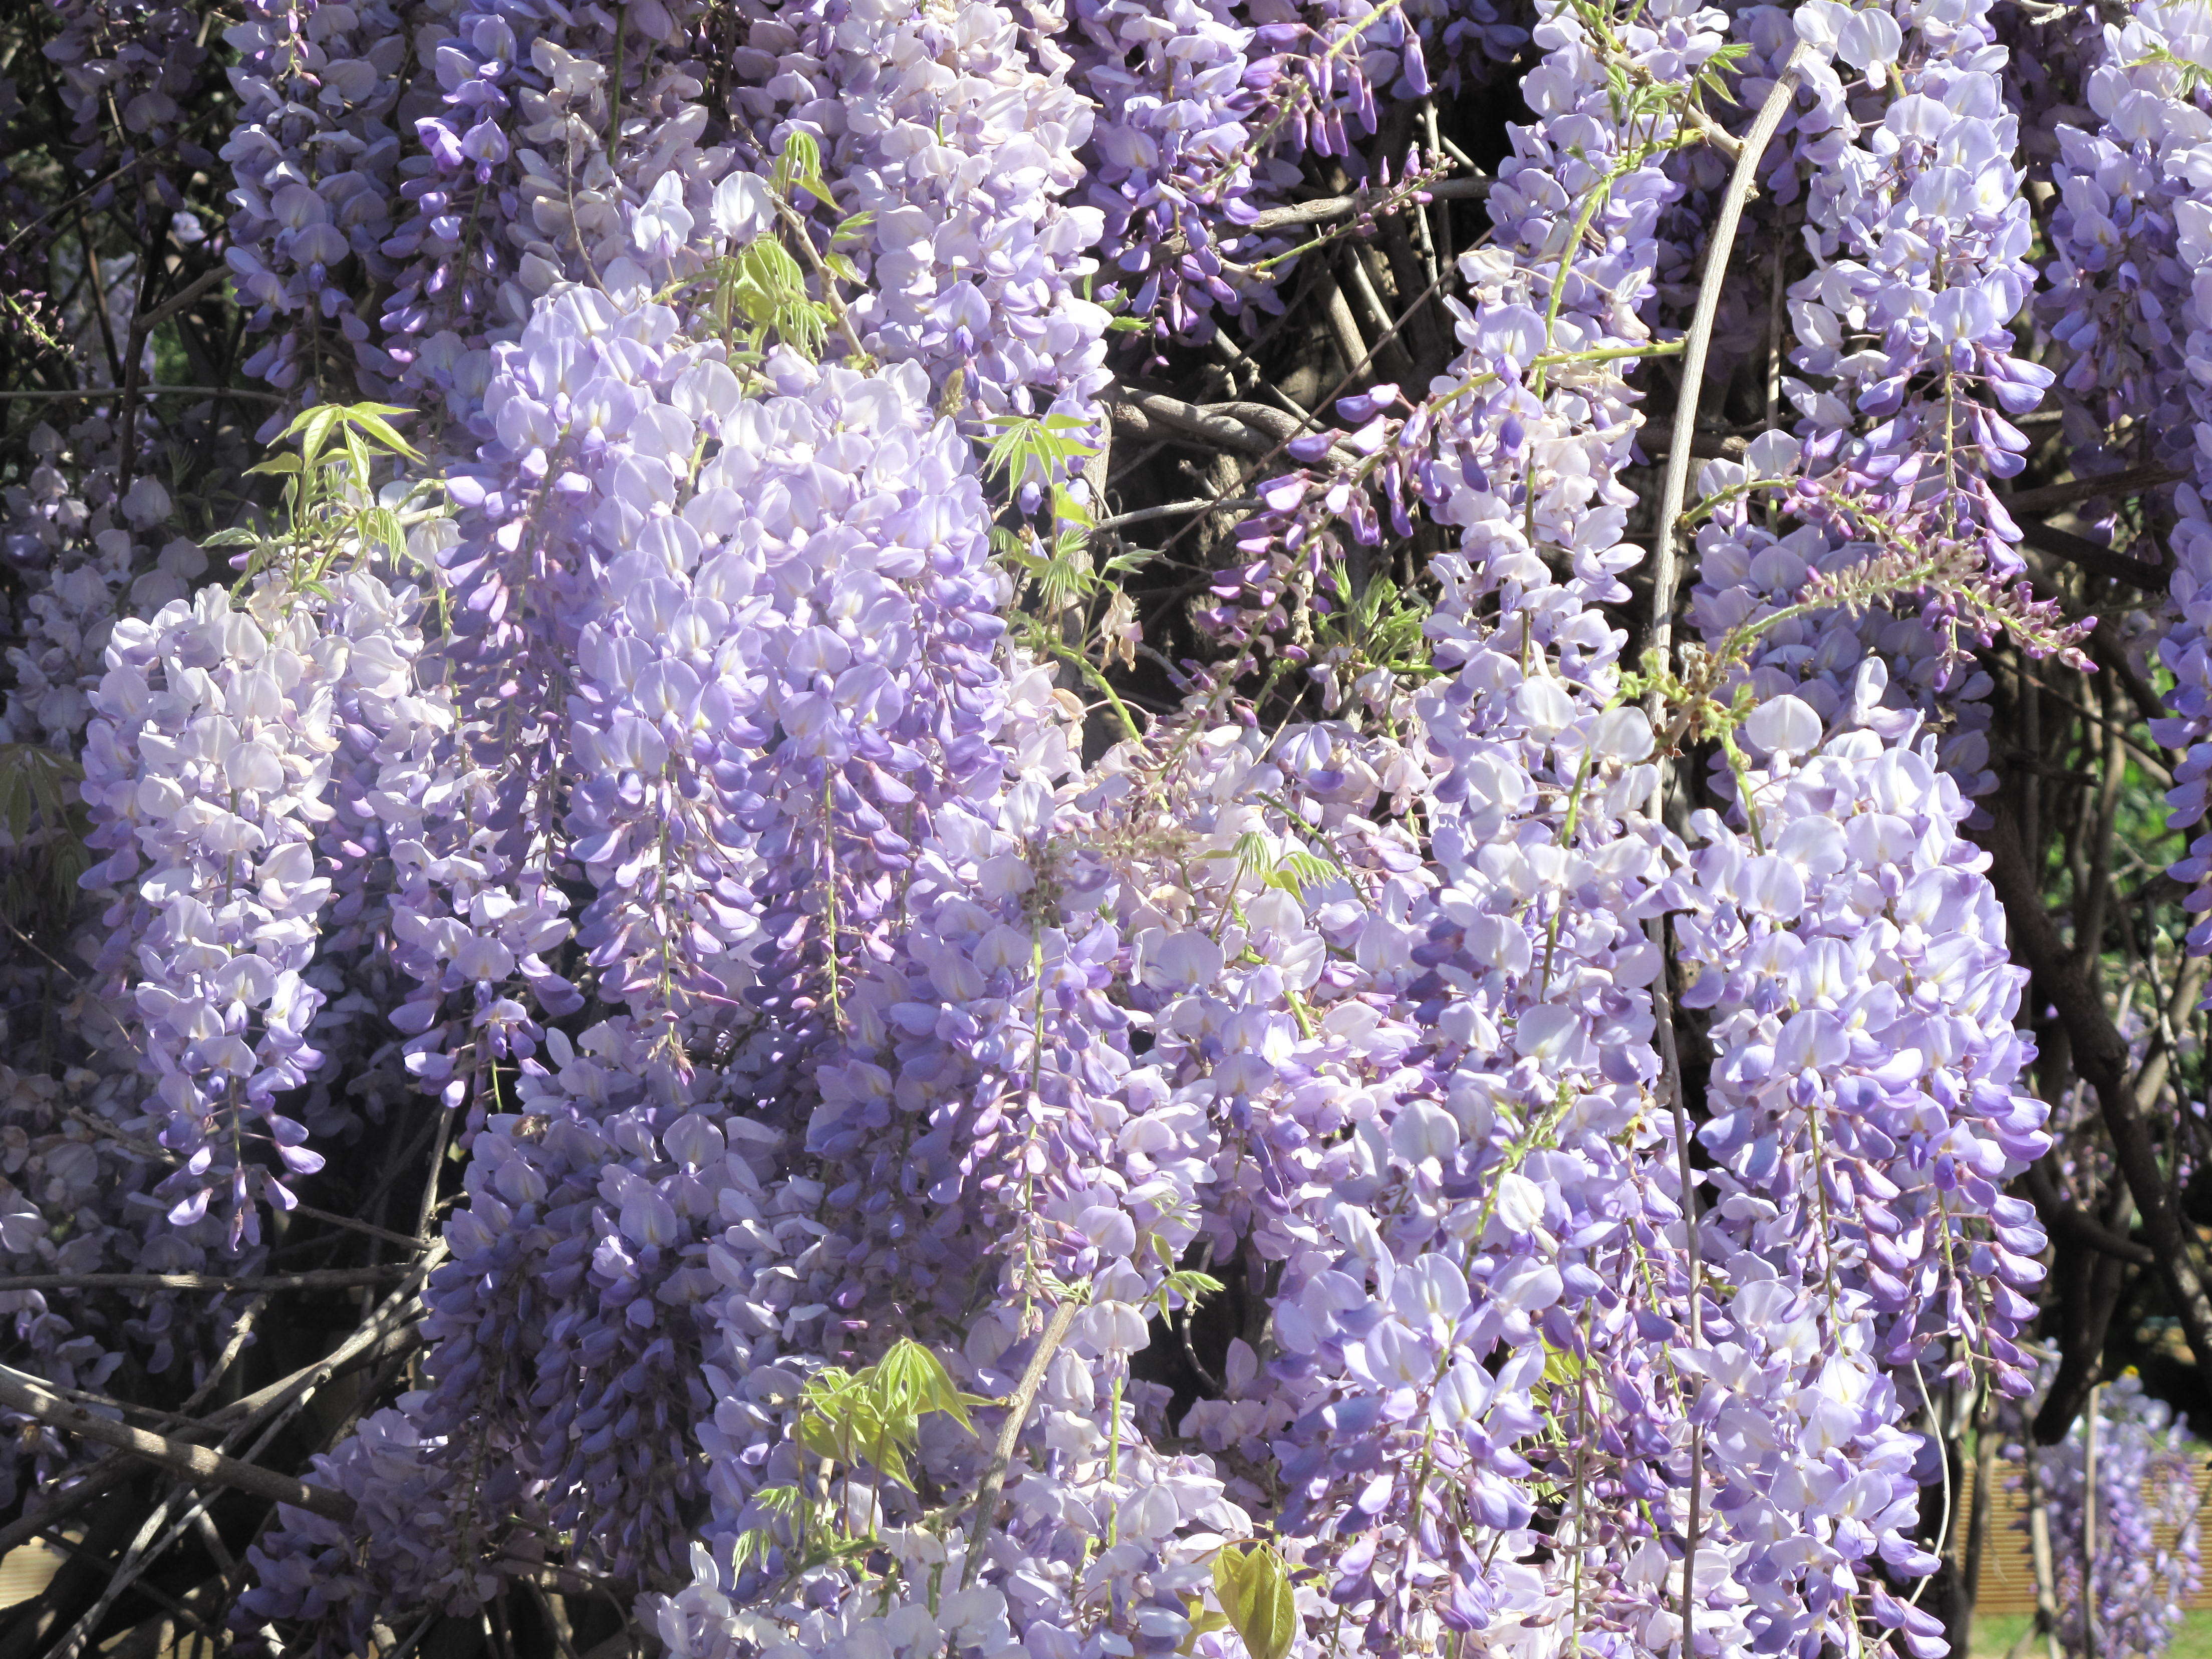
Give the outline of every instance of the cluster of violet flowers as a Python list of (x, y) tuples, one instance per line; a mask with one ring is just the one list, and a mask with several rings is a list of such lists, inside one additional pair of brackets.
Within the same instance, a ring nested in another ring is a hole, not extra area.
[[(2203, 9), (2155, 3), (2079, 42), (2098, 130), (2061, 129), (2048, 273), (2036, 270), (2014, 76), (1989, 0), (1734, 6), (1603, 0), (741, 0), (252, 2), (234, 24), (226, 251), (280, 452), (322, 410), (404, 409), (410, 439), (273, 534), (169, 537), (172, 501), (106, 416), (40, 433), (0, 547), (27, 579), (4, 735), (77, 763), (99, 946), (65, 1010), (85, 1054), (62, 1079), (0, 1072), (4, 1259), (35, 1271), (254, 1269), (333, 1146), (422, 1107), (461, 1170), (426, 1249), (419, 1364), (307, 1471), (349, 1516), (285, 1505), (247, 1553), (233, 1633), (263, 1652), (363, 1654), (547, 1581), (608, 1595), (678, 1659), (1304, 1659), (1942, 1653), (1911, 1587), (1938, 1567), (1936, 1389), (2027, 1396), (2045, 1236), (2010, 1182), (2052, 1146), (1975, 801), (1993, 786), (1982, 646), (2002, 621), (2045, 655), (2075, 638), (2012, 586), (2026, 568), (2002, 495), (2046, 392), (2113, 462), (2203, 460), (2142, 411), (2205, 415), (2198, 270), (2212, 256)], [(1348, 398), (1272, 463), (1196, 619), (1216, 661), (1179, 665), (1161, 708), (1085, 723), (1079, 676), (1024, 611), (1008, 544), (1083, 533), (1103, 511), (1118, 319), (1139, 349), (1264, 326), (1301, 267), (1300, 235), (1250, 228), (1316, 180), (1384, 191), (1451, 165), (1393, 110), (1496, 88), (1510, 70), (1527, 105), (1443, 307), (1455, 349), (1434, 384)], [(1623, 611), (1647, 590), (1644, 393), (1680, 338), (1717, 165), (1782, 75), (1794, 81), (1753, 224), (1790, 210), (1813, 265), (1778, 298), (1790, 343), (1771, 430), (1694, 478), (1676, 653), (1630, 661)], [(2112, 1650), (2156, 1651), (2196, 1556), (2135, 1565), (2177, 1430), (2121, 1382), (2099, 1472)], [(204, 52), (170, 10), (68, 6), (58, 60), (163, 144)], [(154, 1295), (117, 1329), (36, 1291), (0, 1297), (43, 1377), (73, 1389), (218, 1346)], [(1346, 679), (1291, 617), (1354, 600), (1346, 558), (1425, 534), (1419, 665)], [(2212, 752), (2212, 531), (2192, 481), (2176, 495), (2176, 822), (2200, 817)], [(0, 1496), (57, 1487), (80, 1465), (42, 1430), (0, 1460)], [(1293, 718), (1262, 720), (1251, 685), (1278, 672), (1318, 683)], [(1715, 806), (1680, 811), (1692, 741), (1711, 740)], [(1057, 434), (1027, 472), (991, 459), (1009, 429)], [(1189, 1336), (1210, 1297), (1243, 1310), (1215, 1355)], [(1205, 1384), (1193, 1399), (1145, 1361), (1173, 1343)], [(2057, 1514), (2081, 1479), (2073, 1441), (2045, 1458)], [(1693, 1112), (1677, 1043), (1694, 1029), (1711, 1061)], [(2027, 359), (2026, 314), (2045, 316), (2063, 371)]]
[[(2203, 1464), (2186, 1434), (2186, 1422), (2164, 1402), (2149, 1396), (2131, 1369), (2097, 1389), (2089, 1409), (2056, 1445), (2011, 1444), (2010, 1454), (2033, 1459), (2055, 1569), (2058, 1642), (2069, 1656), (2099, 1652), (2158, 1655), (2169, 1649), (2203, 1582), (2202, 1558)], [(1999, 1415), (1997, 1431), (2021, 1436), (2026, 1419), (2014, 1407)]]

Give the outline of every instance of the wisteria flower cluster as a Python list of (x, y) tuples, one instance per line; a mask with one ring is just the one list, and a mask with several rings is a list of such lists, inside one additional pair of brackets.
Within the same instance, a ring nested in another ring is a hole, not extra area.
[(2178, 1416), (2212, 1355), (2203, 840), (2211, 748), (2212, 22), (2197, 0), (2056, 9), (2029, 0), (56, 0), (36, 27), (0, 22), (0, 123), (60, 112), (35, 164), (0, 161), (0, 242), (48, 247), (0, 407), (0, 576), (10, 674), (0, 719), (1, 1539), (120, 1553), (0, 1617), (0, 1650), (82, 1653), (161, 1616), (239, 1653), (664, 1653), (676, 1659), (1806, 1659), (1957, 1651), (1985, 1540), (1954, 1522), (1968, 1447), (2029, 1440), (2069, 1651), (2155, 1656), (2198, 1577)]
[(2057, 1445), (2029, 1449), (2057, 1573), (2057, 1638), (2069, 1655), (2105, 1650), (2157, 1654), (2172, 1644), (2185, 1616), (2184, 1608), (2202, 1589), (2202, 1459), (2190, 1455), (2185, 1423), (2163, 1402), (2146, 1395), (2140, 1377), (2130, 1370), (2099, 1389), (2087, 1413)]

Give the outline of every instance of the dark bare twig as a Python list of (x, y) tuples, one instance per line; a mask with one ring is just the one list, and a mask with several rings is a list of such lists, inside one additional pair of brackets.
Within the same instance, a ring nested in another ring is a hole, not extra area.
[[(1352, 243), (1346, 247), (1343, 259), (1344, 288), (1350, 298), (1356, 300), (1377, 337), (1376, 356), (1389, 365), (1393, 378), (1403, 381), (1416, 369), (1413, 358), (1401, 335), (1407, 331), (1395, 326), (1375, 269), (1376, 252), (1366, 244)], [(1415, 313), (1406, 313), (1409, 327)]]
[(2007, 508), (2014, 514), (2046, 512), (2103, 495), (2126, 496), (2183, 480), (2190, 475), (2181, 470), (2160, 465), (2145, 465), (2113, 473), (2064, 481), (2017, 492), (2003, 498)]
[(2018, 518), (2022, 539), (2031, 546), (2065, 560), (2092, 574), (2109, 578), (2144, 592), (2164, 592), (2168, 584), (2171, 572), (2163, 564), (2154, 564), (2117, 552), (2088, 538), (2058, 529), (2033, 518)]
[[(206, 386), (143, 386), (136, 389), (136, 397), (181, 396), (198, 398), (228, 398), (280, 405), (287, 400), (283, 395), (252, 388)], [(0, 401), (100, 401), (121, 398), (125, 394), (121, 388), (112, 385), (72, 389), (21, 389), (0, 390)]]
[(108, 308), (107, 289), (99, 254), (84, 213), (80, 207), (75, 216), (82, 252), (93, 283), (92, 307), (110, 368), (110, 385), (121, 385), (125, 376)]
[(47, 1273), (0, 1275), (0, 1291), (112, 1289), (127, 1291), (168, 1289), (223, 1293), (346, 1289), (389, 1283), (407, 1273), (404, 1263), (363, 1268), (311, 1270), (296, 1273), (240, 1277), (187, 1273)]
[(145, 320), (161, 263), (153, 253), (141, 250), (138, 288), (124, 356), (123, 392), (118, 412), (118, 471), (117, 488), (118, 497), (129, 489), (136, 468), (136, 434), (138, 409), (137, 392), (141, 380), (147, 335), (151, 325)]
[[(1322, 198), (1261, 211), (1249, 225), (1239, 228), (1243, 233), (1261, 234), (1318, 226), (1371, 210), (1386, 195), (1385, 191)], [(1487, 199), (1495, 182), (1490, 177), (1437, 180), (1419, 193), (1436, 201), (1474, 200)]]
[(349, 1520), (354, 1508), (351, 1499), (332, 1489), (309, 1486), (273, 1470), (224, 1455), (204, 1447), (120, 1424), (45, 1392), (25, 1375), (0, 1367), (0, 1405), (67, 1432), (112, 1447), (172, 1470), (197, 1483), (227, 1486), (337, 1520)]
[(152, 310), (135, 318), (133, 326), (135, 331), (145, 335), (186, 310), (227, 279), (230, 273), (226, 266), (218, 264), (202, 273), (183, 289)]
[[(1747, 451), (1749, 439), (1698, 430), (1692, 434), (1690, 453), (1693, 459), (1721, 459), (1741, 460)], [(1652, 424), (1640, 429), (1637, 439), (1645, 453), (1655, 459), (1671, 456), (1674, 437), (1671, 428)]]
[(1199, 499), (1168, 503), (1122, 514), (1098, 522), (1094, 527), (1094, 533), (1118, 530), (1152, 521), (1196, 513), (1223, 511), (1248, 511), (1262, 504), (1260, 497), (1253, 496), (1218, 500)]

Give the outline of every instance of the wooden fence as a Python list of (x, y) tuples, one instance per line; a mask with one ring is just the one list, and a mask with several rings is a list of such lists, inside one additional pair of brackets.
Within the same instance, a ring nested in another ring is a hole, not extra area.
[[(2035, 1602), (2035, 1591), (2026, 1524), (2026, 1507), (2019, 1486), (2017, 1468), (1998, 1464), (1976, 1609), (1978, 1615), (2033, 1613)], [(1953, 1536), (1960, 1541), (1966, 1538), (1975, 1498), (1975, 1470), (1971, 1462), (1966, 1468), (1960, 1516)], [(2200, 1531), (2212, 1533), (2212, 1473), (2200, 1477), (2199, 1499), (2206, 1504)], [(2161, 1548), (2171, 1544), (2173, 1528), (2161, 1521), (2154, 1530), (2156, 1545)], [(2207, 1588), (2185, 1604), (2191, 1608), (2212, 1608), (2212, 1588)]]

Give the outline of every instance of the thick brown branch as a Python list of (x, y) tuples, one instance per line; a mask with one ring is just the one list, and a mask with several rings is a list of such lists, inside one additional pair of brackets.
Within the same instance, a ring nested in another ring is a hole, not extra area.
[(2075, 1206), (2059, 1192), (2040, 1164), (2033, 1164), (2020, 1176), (2020, 1190), (2033, 1203), (2046, 1233), (2063, 1235), (2091, 1250), (2140, 1266), (2156, 1266), (2156, 1256), (2148, 1246), (2108, 1231), (2099, 1220)]
[[(227, 1404), (199, 1421), (194, 1431), (218, 1432), (256, 1420), (339, 1375), (412, 1351), (422, 1341), (417, 1321), (423, 1310), (419, 1298), (404, 1286), (324, 1358)], [(66, 1518), (128, 1475), (136, 1454), (125, 1448), (88, 1468), (80, 1484), (51, 1498), (0, 1531), (0, 1555)], [(442, 1243), (409, 1267), (410, 1281), (418, 1280), (444, 1258)]]
[(188, 309), (205, 295), (228, 277), (230, 274), (227, 266), (218, 265), (204, 273), (178, 294), (151, 310), (136, 318), (133, 322), (133, 331), (142, 334), (147, 333)]
[(2145, 592), (2164, 592), (2168, 586), (2169, 572), (2163, 567), (2116, 552), (2088, 538), (2058, 529), (2034, 519), (2023, 517), (2016, 520), (2026, 544), (2065, 560), (2095, 575), (2105, 576)]
[[(146, 386), (137, 388), (137, 397), (185, 396), (198, 398), (234, 398), (271, 404), (283, 404), (286, 398), (281, 394), (255, 389), (205, 386)], [(125, 395), (121, 388), (112, 385), (76, 389), (0, 390), (0, 400), (33, 401), (106, 401), (119, 398)]]
[[(1261, 211), (1249, 224), (1225, 223), (1217, 228), (1217, 236), (1241, 240), (1248, 236), (1313, 228), (1364, 214), (1388, 215), (1418, 211), (1423, 198), (1440, 201), (1486, 199), (1495, 182), (1486, 175), (1472, 178), (1438, 180), (1417, 191), (1408, 191), (1401, 185), (1387, 189), (1322, 198)], [(1192, 250), (1188, 235), (1179, 232), (1161, 246), (1159, 258), (1168, 263), (1182, 258)]]
[(2016, 513), (2048, 511), (2102, 495), (2129, 495), (2182, 480), (2188, 476), (2183, 470), (2151, 465), (2086, 478), (2078, 478), (2021, 491), (2003, 498), (2008, 510)]
[(2006, 910), (2014, 953), (2032, 972), (2033, 995), (2055, 1007), (2069, 1038), (2076, 1072), (2095, 1092), (2119, 1170), (2135, 1200), (2160, 1278), (2199, 1370), (2212, 1376), (2212, 1303), (2192, 1258), (2192, 1244), (2176, 1211), (2139, 1098), (2137, 1080), (2130, 1078), (2128, 1044), (2057, 933), (2008, 811), (1993, 802), (1994, 822), (1976, 836), (1990, 856), (1990, 879)]
[[(1697, 430), (1691, 436), (1691, 454), (1694, 459), (1741, 460), (1747, 451), (1747, 438)], [(1638, 441), (1648, 457), (1656, 459), (1670, 454), (1674, 438), (1671, 428), (1655, 418), (1648, 422), (1637, 434)]]
[(1265, 404), (1240, 400), (1199, 405), (1157, 392), (1132, 389), (1109, 404), (1115, 434), (1142, 440), (1182, 434), (1200, 441), (1206, 447), (1257, 457), (1273, 454), (1284, 441), (1297, 435), (1303, 425), (1295, 416)]
[(1162, 519), (1210, 512), (1248, 512), (1263, 504), (1260, 496), (1242, 496), (1222, 499), (1197, 499), (1168, 503), (1121, 514), (1100, 521), (1093, 528), (1095, 533), (1115, 531)]
[(1201, 407), (1157, 394), (1133, 393), (1126, 400), (1109, 403), (1109, 410), (1115, 435), (1140, 441), (1182, 438), (1198, 441), (1202, 447), (1253, 455), (1264, 453), (1273, 443), (1265, 434), (1238, 421), (1206, 414)]

